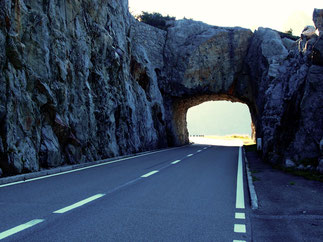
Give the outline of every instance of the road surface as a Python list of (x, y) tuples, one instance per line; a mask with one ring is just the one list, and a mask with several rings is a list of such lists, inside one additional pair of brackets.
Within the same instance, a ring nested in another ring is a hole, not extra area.
[(122, 159), (64, 174), (51, 176), (21, 183), (4, 185), (0, 186), (0, 240), (5, 241), (222, 241), (251, 241), (251, 236), (249, 214), (249, 207), (241, 148), (237, 147), (226, 147), (206, 145), (192, 145), (188, 146), (147, 153), (131, 158)]

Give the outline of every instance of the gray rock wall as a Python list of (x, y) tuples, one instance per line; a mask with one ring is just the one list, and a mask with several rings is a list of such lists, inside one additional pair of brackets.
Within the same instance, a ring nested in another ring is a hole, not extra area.
[(138, 59), (132, 38), (131, 26), (132, 18), (128, 13), (128, 1), (110, 0), (84, 0), (76, 2), (62, 1), (12, 1), (6, 0), (0, 2), (0, 125), (0, 153), (1, 158), (0, 167), (5, 175), (38, 170), (44, 168), (89, 161), (156, 148), (164, 145), (165, 123), (163, 113), (163, 101), (157, 85), (154, 70), (142, 65), (141, 69), (148, 74), (146, 87), (142, 86), (131, 71), (132, 60), (141, 63), (145, 59)]
[(321, 38), (315, 35), (310, 38), (303, 36), (297, 41), (288, 40), (283, 38), (274, 30), (260, 28), (254, 35), (246, 61), (246, 64), (250, 73), (254, 99), (257, 107), (257, 137), (263, 138), (263, 153), (265, 158), (269, 161), (273, 163), (285, 164), (285, 161), (292, 161), (295, 165), (310, 164), (313, 169), (318, 165), (318, 158), (320, 154), (319, 144), (323, 134), (323, 104), (322, 99), (323, 93), (322, 84), (323, 70), (319, 62), (313, 58), (313, 50), (316, 48), (322, 50), (320, 46)]

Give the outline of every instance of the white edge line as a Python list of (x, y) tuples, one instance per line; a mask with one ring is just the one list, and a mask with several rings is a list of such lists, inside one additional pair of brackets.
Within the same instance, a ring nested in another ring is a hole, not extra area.
[(4, 239), (12, 235), (22, 231), (38, 224), (46, 220), (42, 219), (35, 219), (26, 223), (15, 227), (0, 233), (0, 240)]
[(244, 224), (234, 224), (234, 232), (237, 233), (246, 233), (246, 225)]
[(242, 149), (240, 146), (239, 149), (238, 161), (237, 178), (236, 195), (236, 208), (239, 209), (243, 209), (245, 208), (244, 195), (243, 176), (242, 167)]
[(244, 148), (244, 156), (246, 165), (247, 177), (249, 192), (250, 197), (251, 201), (252, 210), (254, 210), (258, 209), (258, 200), (254, 185), (252, 180), (252, 176), (249, 167), (249, 165), (245, 150)]
[(149, 177), (150, 176), (154, 174), (160, 172), (157, 170), (153, 170), (155, 171), (152, 171), (141, 176), (143, 178)]
[(75, 172), (92, 168), (106, 165), (122, 161), (126, 160), (133, 159), (140, 157), (154, 154), (162, 152), (171, 150), (176, 149), (183, 148), (181, 147), (177, 147), (173, 148), (146, 153), (148, 152), (146, 152), (143, 154), (133, 156), (119, 159), (112, 161), (102, 163), (88, 166), (87, 167), (79, 168), (63, 172), (61, 172), (54, 174), (42, 176), (34, 178), (28, 179), (21, 181), (14, 182), (6, 184), (0, 185), (0, 188), (10, 186), (24, 183), (34, 181), (52, 177), (66, 174)]
[(98, 194), (93, 196), (92, 196), (88, 198), (78, 202), (66, 207), (53, 212), (54, 213), (61, 214), (69, 211), (76, 208), (84, 205), (95, 200), (104, 196), (106, 195), (104, 194)]
[(173, 165), (178, 163), (182, 160), (177, 160), (170, 163), (173, 164)]

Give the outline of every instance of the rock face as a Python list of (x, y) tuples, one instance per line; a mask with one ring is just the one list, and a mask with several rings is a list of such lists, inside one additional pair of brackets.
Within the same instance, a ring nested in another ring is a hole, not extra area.
[[(253, 34), (249, 29), (216, 27), (190, 20), (181, 20), (168, 23), (167, 32), (136, 21), (129, 13), (127, 0), (104, 0), (98, 1), (82, 0), (77, 3), (65, 1), (0, 1), (0, 171), (7, 175), (63, 165), (90, 161), (162, 147), (185, 144), (189, 141), (186, 125), (186, 111), (193, 106), (209, 100), (226, 100), (242, 102), (249, 106), (255, 130), (255, 135), (263, 139), (263, 153), (270, 161), (283, 163), (288, 160), (296, 164), (303, 159), (316, 160), (317, 166), (320, 153), (319, 142), (322, 138), (323, 69), (322, 62), (322, 38), (315, 35), (310, 38), (304, 36), (297, 42), (273, 30), (261, 28)], [(321, 31), (321, 10), (315, 10), (314, 15), (315, 26)]]
[(318, 30), (319, 31), (319, 35), (322, 36), (323, 30), (323, 9), (314, 9), (313, 17), (313, 21), (315, 25), (315, 26)]
[(130, 40), (132, 18), (129, 13), (127, 1), (102, 1), (82, 0), (77, 3), (62, 1), (7, 1), (0, 1), (0, 99), (1, 137), (0, 141), (1, 155), (0, 166), (5, 174), (11, 174), (37, 170), (44, 168), (89, 161), (166, 146), (164, 141), (165, 127), (163, 101), (155, 79), (151, 79), (147, 75), (150, 71), (143, 59), (137, 59), (136, 55), (132, 55), (132, 47), (136, 44)]

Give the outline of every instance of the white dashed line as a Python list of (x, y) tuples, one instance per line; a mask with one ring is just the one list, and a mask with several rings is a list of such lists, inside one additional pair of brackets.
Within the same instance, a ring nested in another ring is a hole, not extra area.
[(152, 171), (148, 173), (141, 176), (143, 178), (149, 177), (150, 176), (154, 174), (160, 172), (157, 170), (153, 170), (155, 171)]
[(189, 154), (189, 155), (186, 156), (189, 157), (193, 156), (193, 154)]
[(244, 240), (233, 240), (233, 242), (247, 242)]
[(235, 219), (245, 219), (245, 213), (237, 213), (239, 212), (235, 213)]
[(197, 153), (199, 153), (203, 150), (198, 150)]
[(0, 233), (0, 240), (4, 239), (12, 235), (22, 231), (38, 224), (44, 221), (44, 219), (34, 219), (36, 220), (32, 220), (24, 224), (17, 226), (13, 228)]
[(242, 154), (241, 147), (239, 147), (238, 167), (237, 174), (237, 178), (236, 195), (236, 208), (239, 209), (243, 209), (245, 208), (244, 197), (243, 177), (242, 168)]
[(182, 160), (177, 160), (170, 163), (173, 164), (173, 165), (178, 163)]
[(95, 200), (104, 196), (106, 195), (104, 194), (98, 194), (96, 195), (95, 195), (83, 200), (71, 205), (61, 209), (53, 212), (54, 213), (61, 214), (69, 211), (76, 208), (84, 205)]
[(237, 233), (246, 233), (246, 228), (245, 224), (234, 224), (234, 232)]

